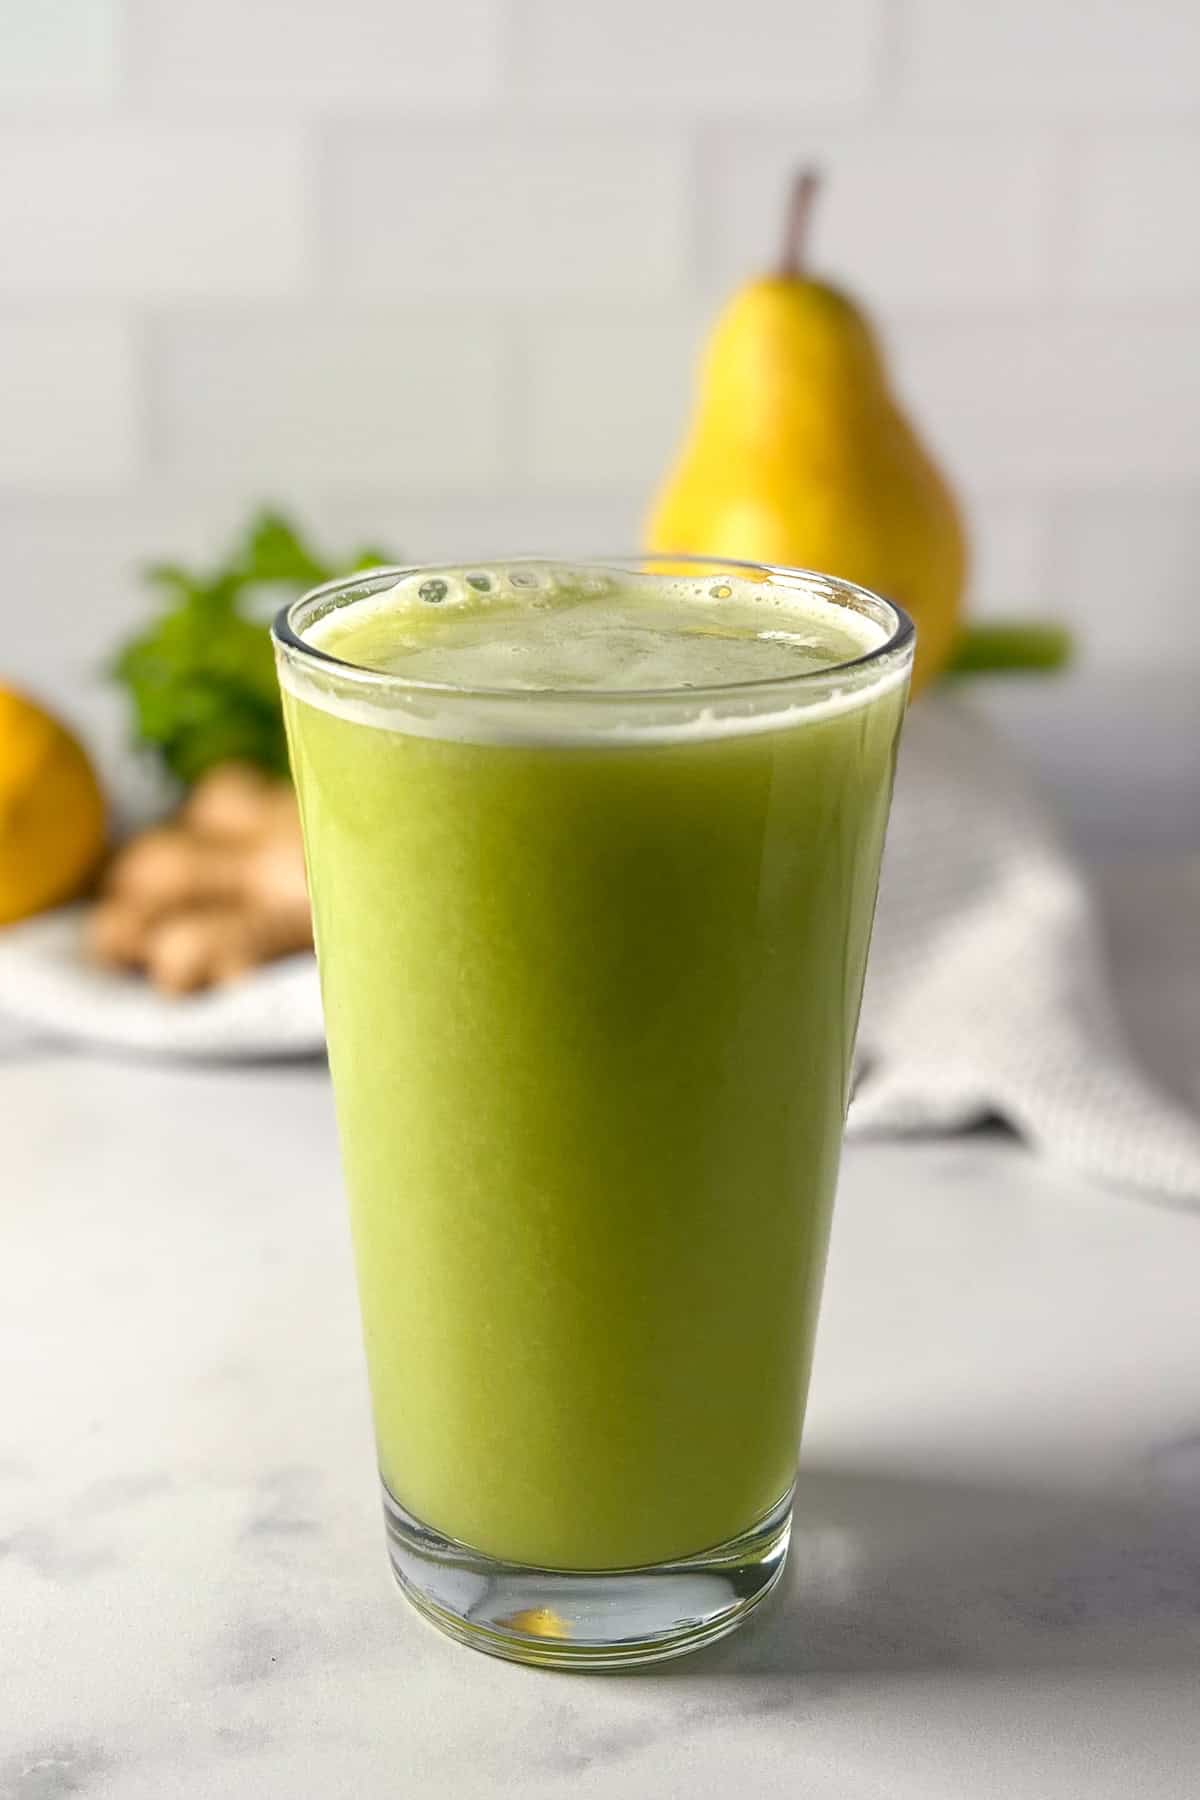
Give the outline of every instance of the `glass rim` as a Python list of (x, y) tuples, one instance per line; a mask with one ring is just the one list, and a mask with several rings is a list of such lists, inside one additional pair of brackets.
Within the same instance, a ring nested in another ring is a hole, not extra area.
[[(521, 555), (448, 562), (374, 566), (329, 579), (281, 606), (269, 627), (274, 644), (290, 661), (309, 665), (310, 671), (386, 692), (497, 703), (562, 703), (577, 707), (597, 703), (630, 707), (645, 702), (655, 705), (727, 700), (825, 686), (847, 678), (858, 682), (873, 668), (911, 657), (916, 635), (913, 619), (897, 602), (851, 581), (813, 569), (717, 556), (659, 553), (613, 557)], [(300, 610), (371, 583), (359, 599), (417, 574), (434, 577), (474, 570), (563, 569), (669, 578), (669, 572), (749, 572), (781, 587), (807, 591), (864, 615), (891, 627), (884, 641), (857, 656), (815, 669), (688, 687), (677, 685), (651, 689), (496, 687), (421, 679), (350, 662), (304, 639), (293, 619)]]

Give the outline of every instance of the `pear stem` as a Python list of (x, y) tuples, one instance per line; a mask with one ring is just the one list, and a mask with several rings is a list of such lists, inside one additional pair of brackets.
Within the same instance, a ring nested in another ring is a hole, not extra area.
[(780, 264), (780, 274), (786, 278), (797, 278), (803, 271), (806, 264), (811, 213), (820, 182), (820, 175), (814, 167), (808, 167), (797, 172), (790, 190), (785, 226), (783, 253)]

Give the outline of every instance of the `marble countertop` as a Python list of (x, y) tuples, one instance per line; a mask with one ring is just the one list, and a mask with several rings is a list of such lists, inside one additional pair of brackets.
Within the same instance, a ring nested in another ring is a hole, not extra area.
[[(922, 1145), (853, 1145), (845, 1161), (802, 1476), (795, 1552), (782, 1594), (737, 1638), (656, 1673), (587, 1679), (522, 1670), (461, 1650), (421, 1623), (393, 1589), (385, 1562), (327, 1076), (319, 1066), (168, 1068), (75, 1055), (12, 1040), (0, 1048), (0, 1368), (0, 1795), (5, 1800), (253, 1800), (538, 1797), (804, 1796), (804, 1800), (1186, 1800), (1200, 1766), (1200, 1216), (1084, 1186), (995, 1134)], [(1178, 1035), (1165, 1059), (1183, 1087), (1179, 954), (1195, 923), (1168, 876), (1139, 869), (1116, 884), (1110, 910), (1131, 1017), (1145, 1039), (1159, 1017)]]

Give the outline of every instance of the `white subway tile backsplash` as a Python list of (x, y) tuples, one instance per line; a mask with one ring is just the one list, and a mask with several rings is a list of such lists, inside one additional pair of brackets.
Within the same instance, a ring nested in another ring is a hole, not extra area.
[(1195, 109), (1200, 62), (1200, 9), (1190, 0), (1004, 0), (1003, 4), (980, 5), (976, 0), (906, 0), (908, 36), (901, 53), (899, 73), (905, 101), (920, 109), (957, 116), (1015, 116), (1032, 111), (1049, 118), (1155, 115), (1163, 108)]
[(973, 617), (1030, 618), (1056, 614), (1055, 598), (1048, 588), (1049, 519), (1047, 506), (1037, 494), (987, 494), (963, 497), (970, 547), (967, 599)]
[(1200, 484), (1154, 492), (1124, 484), (1060, 497), (1055, 503), (1053, 545), (1054, 592), (1056, 603), (1073, 625), (1089, 660), (1150, 664), (1167, 660), (1176, 666), (1200, 662)]
[(448, 562), (493, 559), (522, 554), (559, 556), (610, 555), (637, 551), (644, 495), (638, 490), (550, 491), (523, 481), (514, 486), (493, 482), (474, 492), (431, 494), (405, 491), (340, 493), (301, 501), (304, 517), (313, 516), (330, 544), (348, 546), (356, 542), (375, 542), (407, 560)]
[(158, 427), (167, 471), (198, 480), (240, 478), (250, 494), (275, 494), (293, 480), (312, 480), (332, 489), (360, 484), (385, 489), (399, 481), (424, 489), (468, 486), (498, 480), (504, 469), (503, 342), (487, 313), (408, 314), (393, 308), (294, 314), (276, 309), (242, 310), (223, 317), (178, 317), (162, 326), (158, 348)]
[(0, 485), (20, 490), (62, 489), (100, 491), (118, 488), (135, 476), (138, 466), (139, 415), (136, 347), (130, 326), (117, 320), (71, 314), (52, 316), (0, 314)]
[(891, 334), (902, 390), (951, 470), (970, 486), (1018, 483), (1031, 487), (1067, 487), (1125, 479), (1140, 482), (1200, 477), (1200, 360), (1195, 322), (1187, 318), (1089, 312), (1032, 317), (898, 322)]
[(681, 104), (740, 110), (777, 106), (835, 110), (863, 106), (874, 92), (882, 26), (879, 0), (744, 0), (734, 9), (682, 0), (608, 0), (605, 5), (572, 4), (559, 0), (515, 0), (525, 53), (521, 84), (534, 95), (552, 101), (585, 99), (619, 105), (629, 102), (671, 106)]
[(95, 101), (110, 97), (117, 79), (117, 0), (0, 0), (0, 106), (13, 103)]
[(798, 123), (788, 130), (730, 132), (711, 145), (705, 200), (706, 276), (725, 289), (778, 263), (788, 187), (797, 168), (811, 163), (826, 174), (812, 221), (813, 259), (817, 271), (879, 303), (991, 304), (1032, 298), (1046, 287), (1050, 226), (1049, 146), (1038, 136), (984, 130), (821, 130)]
[(1076, 218), (1068, 273), (1072, 291), (1082, 297), (1109, 300), (1200, 300), (1200, 212), (1196, 203), (1200, 185), (1200, 128), (1110, 133), (1089, 139), (1077, 149), (1074, 166)]
[(492, 124), (404, 131), (368, 127), (342, 129), (330, 147), (326, 174), (331, 280), (354, 294), (523, 298), (662, 294), (684, 281), (688, 198), (683, 147), (674, 138), (643, 132), (613, 134), (593, 127), (551, 124), (540, 130)]
[(441, 0), (419, 5), (390, 0), (342, 0), (336, 5), (295, 0), (154, 0), (142, 9), (142, 58), (147, 94), (161, 106), (177, 98), (262, 101), (315, 109), (364, 106), (382, 101), (419, 109), (438, 104), (456, 105), (492, 94), (496, 86), (503, 0)]
[(1200, 338), (1195, 321), (1185, 316), (1118, 314), (1062, 318), (1043, 331), (1042, 361), (1048, 366), (1047, 390), (1038, 407), (1046, 419), (1044, 468), (1048, 481), (1070, 486), (1090, 481), (1171, 484), (1200, 477)]
[(113, 124), (51, 130), (43, 126), (0, 129), (0, 295), (125, 296), (135, 300), (201, 296), (249, 296), (292, 293), (304, 275), (306, 251), (306, 161), (299, 138), (286, 131), (253, 125)]
[(530, 332), (531, 475), (539, 484), (564, 488), (635, 488), (643, 494), (643, 509), (682, 442), (692, 408), (700, 322), (695, 313), (681, 310), (648, 315), (596, 316), (537, 323)]
[(20, 630), (6, 630), (3, 660), (4, 680), (44, 695), (54, 707), (80, 714), (90, 743), (115, 751), (129, 742), (129, 723), (121, 695), (107, 673), (116, 649), (149, 618), (153, 602), (141, 580), (141, 567), (154, 560), (211, 562), (233, 522), (217, 508), (195, 509), (192, 495), (164, 506), (138, 484), (107, 495), (59, 482), (36, 493), (0, 489), (0, 540), (4, 548), (4, 595), (0, 610), (6, 626), (19, 616)]

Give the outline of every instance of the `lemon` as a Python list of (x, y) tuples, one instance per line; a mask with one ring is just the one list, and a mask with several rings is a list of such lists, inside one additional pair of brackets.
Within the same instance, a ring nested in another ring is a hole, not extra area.
[(81, 891), (96, 868), (105, 844), (105, 803), (96, 775), (83, 747), (65, 727), (29, 698), (0, 686), (0, 925), (9, 924), (68, 899)]

